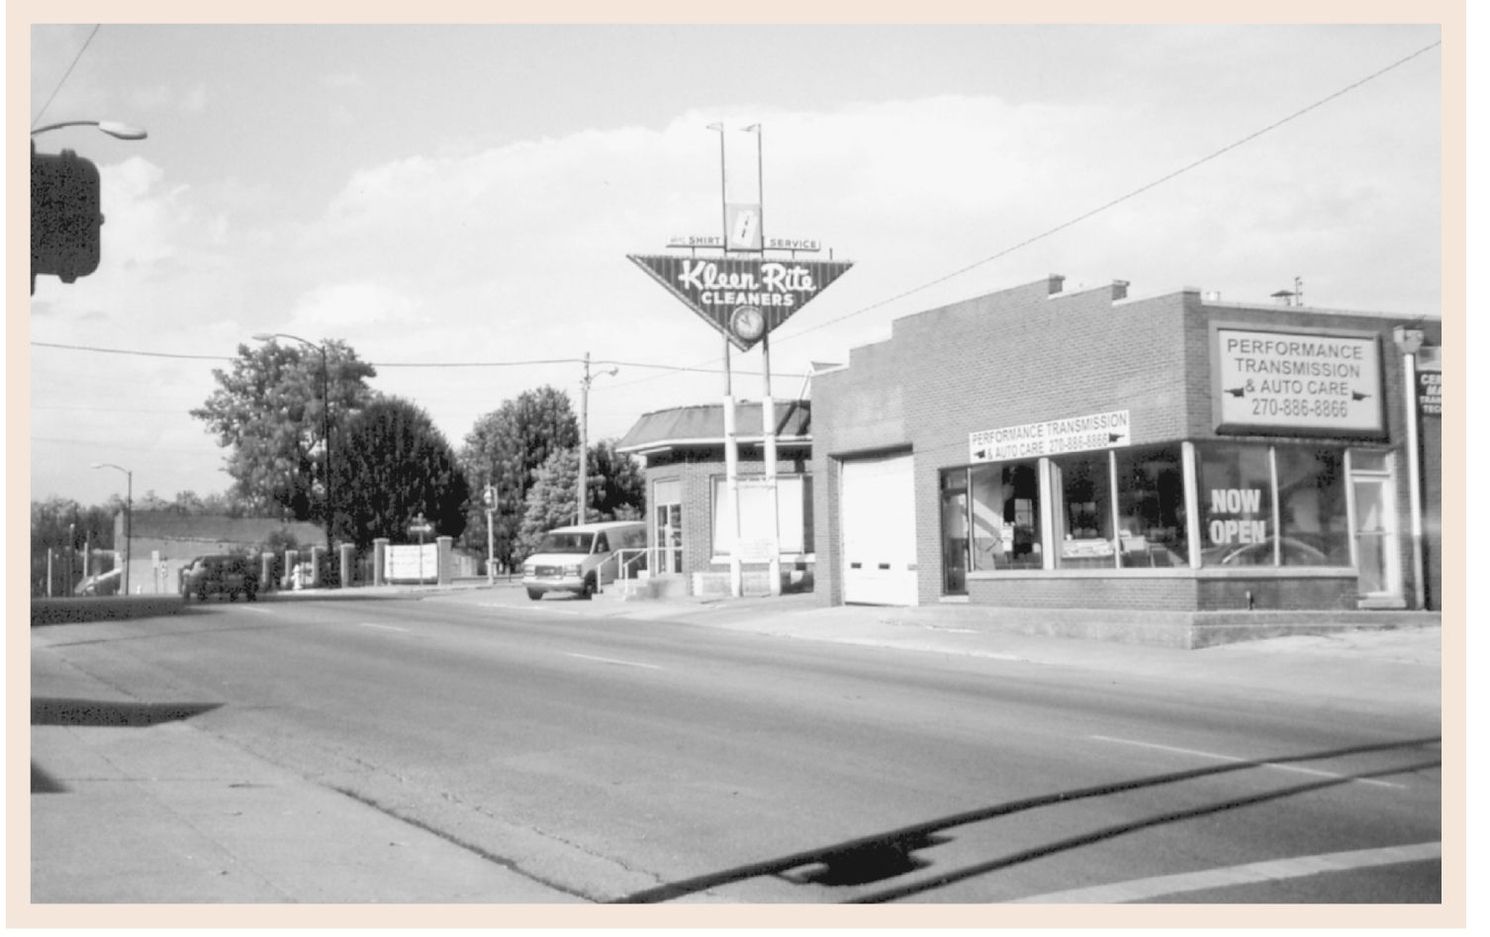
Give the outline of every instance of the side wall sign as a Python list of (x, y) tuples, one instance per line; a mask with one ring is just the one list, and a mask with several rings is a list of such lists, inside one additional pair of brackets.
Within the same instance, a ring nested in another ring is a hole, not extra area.
[(804, 261), (730, 257), (698, 258), (657, 255), (627, 255), (635, 263), (722, 334), (740, 350), (745, 352), (853, 266), (851, 261)]
[(1213, 408), (1218, 433), (1265, 433), (1317, 435), (1385, 435), (1381, 356), (1377, 335), (1332, 333), (1264, 331), (1215, 326), (1212, 333)]

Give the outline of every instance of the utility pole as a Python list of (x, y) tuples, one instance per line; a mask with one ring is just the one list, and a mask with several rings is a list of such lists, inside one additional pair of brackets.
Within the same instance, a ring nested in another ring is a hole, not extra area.
[(576, 524), (586, 524), (587, 504), (587, 445), (588, 399), (590, 386), (595, 377), (618, 374), (618, 369), (614, 368), (592, 375), (590, 369), (590, 354), (587, 350), (583, 358), (584, 373), (581, 383), (581, 402), (579, 464), (578, 470)]

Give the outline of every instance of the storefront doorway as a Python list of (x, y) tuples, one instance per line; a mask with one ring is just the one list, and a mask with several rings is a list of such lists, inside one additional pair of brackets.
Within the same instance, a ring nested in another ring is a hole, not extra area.
[(968, 494), (966, 486), (966, 474), (961, 472), (942, 474), (941, 508), (943, 556), (943, 593), (947, 595), (965, 595), (967, 591), (968, 547)]
[(655, 482), (653, 493), (653, 505), (654, 525), (652, 542), (655, 553), (651, 567), (657, 574), (681, 573), (683, 569), (683, 534), (681, 510), (681, 486), (677, 480)]

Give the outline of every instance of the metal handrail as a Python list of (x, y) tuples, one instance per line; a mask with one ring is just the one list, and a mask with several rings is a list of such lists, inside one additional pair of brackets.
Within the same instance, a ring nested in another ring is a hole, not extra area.
[(649, 548), (622, 548), (615, 551), (618, 565), (618, 578), (625, 580), (630, 579), (634, 564), (639, 560), (645, 561)]

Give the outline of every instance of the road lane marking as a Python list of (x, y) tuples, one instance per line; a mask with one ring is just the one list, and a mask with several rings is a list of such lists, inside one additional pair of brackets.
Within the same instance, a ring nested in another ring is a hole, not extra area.
[(660, 666), (644, 663), (569, 652), (565, 652), (566, 656), (597, 662), (657, 670), (666, 669)]
[(410, 629), (376, 623), (362, 622), (360, 626), (366, 628), (403, 633), (409, 633)]
[[(1134, 740), (1095, 735), (1091, 739), (1164, 751), (1221, 761), (1238, 763), (1253, 761), (1251, 759)], [(1257, 766), (1315, 776), (1331, 778), (1345, 778), (1349, 776), (1344, 774), (1299, 766), (1269, 762), (1258, 762)], [(1372, 778), (1358, 778), (1353, 780), (1358, 783), (1401, 789), (1406, 785)]]
[(1441, 842), (1422, 843), (1266, 861), (1196, 872), (1154, 877), (1013, 899), (1011, 903), (1060, 904), (1093, 903), (1107, 904), (1150, 901), (1179, 893), (1306, 877), (1318, 874), (1441, 859)]

